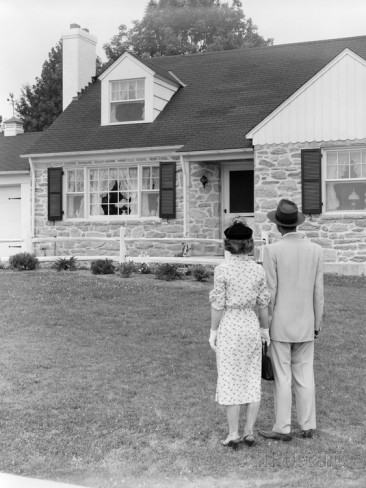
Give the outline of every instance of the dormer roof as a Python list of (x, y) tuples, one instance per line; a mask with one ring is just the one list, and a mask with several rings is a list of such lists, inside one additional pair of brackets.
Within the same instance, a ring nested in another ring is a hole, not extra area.
[(73, 101), (69, 106), (45, 132), (31, 149), (30, 154), (69, 153), (83, 151), (96, 151), (169, 146), (180, 147), (181, 151), (194, 151), (251, 148), (252, 141), (245, 136), (304, 85), (346, 48), (366, 60), (366, 36), (255, 48), (190, 55), (153, 58), (149, 60), (137, 59), (157, 75), (166, 77), (172, 73), (183, 83), (154, 121), (150, 123), (106, 126), (101, 126), (101, 79), (96, 79), (77, 100)]

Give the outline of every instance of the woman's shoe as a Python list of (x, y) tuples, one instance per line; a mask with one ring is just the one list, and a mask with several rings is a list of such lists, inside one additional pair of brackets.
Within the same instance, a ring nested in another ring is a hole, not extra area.
[(244, 435), (243, 440), (243, 441), (247, 446), (252, 447), (254, 444), (254, 440), (255, 442), (254, 436), (251, 434), (247, 434), (249, 435)]
[(239, 445), (242, 441), (241, 437), (236, 439), (231, 440), (227, 441), (229, 442), (221, 441), (221, 444), (225, 447), (230, 447), (236, 450), (238, 449)]

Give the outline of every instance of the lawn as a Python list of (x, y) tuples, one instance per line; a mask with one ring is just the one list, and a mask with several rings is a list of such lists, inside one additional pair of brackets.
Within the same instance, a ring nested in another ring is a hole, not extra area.
[[(214, 401), (216, 370), (214, 354), (209, 347), (210, 310), (208, 294), (213, 282), (201, 283), (189, 279), (171, 282), (157, 280), (151, 275), (133, 275), (126, 280), (115, 275), (95, 276), (88, 271), (62, 272), (43, 269), (36, 271), (0, 271), (1, 317), (1, 361), (0, 471), (10, 473), (101, 488), (144, 487), (283, 487), (366, 487), (365, 408), (365, 356), (366, 278), (326, 277), (326, 314), (321, 338), (316, 343), (316, 368), (318, 429), (314, 439), (301, 439), (294, 421), (294, 439), (289, 443), (271, 442), (258, 437), (254, 448), (243, 447), (237, 451), (223, 448), (219, 442), (227, 433), (225, 412)], [(264, 382), (262, 405), (256, 428), (271, 428), (273, 420), (272, 384)]]

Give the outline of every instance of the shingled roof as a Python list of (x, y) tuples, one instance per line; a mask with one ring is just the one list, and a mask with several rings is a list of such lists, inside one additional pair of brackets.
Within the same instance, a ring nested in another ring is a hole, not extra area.
[(166, 73), (172, 72), (186, 85), (180, 88), (153, 123), (101, 126), (101, 82), (97, 79), (73, 102), (43, 134), (29, 152), (35, 154), (169, 146), (181, 146), (181, 151), (193, 151), (235, 149), (251, 147), (251, 141), (246, 139), (245, 135), (346, 48), (351, 50), (366, 60), (366, 36), (255, 48), (190, 55), (153, 58), (149, 63), (151, 69), (155, 65)]
[[(28, 160), (20, 157), (21, 154), (28, 152), (30, 147), (40, 138), (42, 132), (32, 132), (21, 134), (6, 137), (2, 134), (0, 134), (0, 172), (25, 171), (29, 170), (29, 164)], [(8, 122), (12, 120), (11, 118)]]

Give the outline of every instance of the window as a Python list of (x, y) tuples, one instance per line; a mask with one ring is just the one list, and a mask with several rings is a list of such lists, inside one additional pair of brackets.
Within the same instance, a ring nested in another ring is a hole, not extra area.
[(66, 199), (67, 203), (67, 218), (83, 218), (85, 209), (84, 208), (84, 169), (78, 169), (76, 170), (67, 170), (67, 197)]
[(130, 80), (115, 81), (110, 83), (110, 123), (140, 121), (145, 119), (145, 79), (132, 79)]
[(326, 211), (366, 211), (366, 148), (362, 149), (347, 149), (327, 150), (325, 153), (326, 157), (325, 172)]
[(159, 166), (138, 165), (102, 168), (67, 169), (67, 186), (66, 203), (67, 207), (66, 214), (68, 219), (95, 217), (101, 218), (113, 216), (152, 217), (159, 216)]

